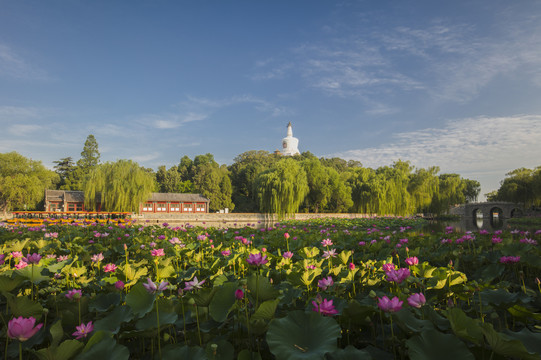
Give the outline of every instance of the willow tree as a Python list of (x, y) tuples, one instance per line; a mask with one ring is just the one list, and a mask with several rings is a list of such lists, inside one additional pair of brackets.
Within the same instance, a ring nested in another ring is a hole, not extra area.
[(41, 161), (35, 161), (27, 158), (15, 152), (6, 153), (0, 154), (0, 211), (5, 213), (10, 210), (35, 209), (43, 198), (45, 189), (54, 188), (59, 179), (59, 175), (42, 165)]
[(284, 158), (275, 163), (270, 169), (259, 174), (254, 185), (258, 198), (260, 207), (260, 211), (268, 213), (275, 213), (281, 216), (297, 212), (309, 191), (306, 173), (298, 162), (290, 158)]
[(136, 163), (129, 160), (119, 160), (116, 162), (109, 162), (96, 166), (90, 173), (85, 180), (84, 188), (85, 196), (85, 207), (90, 210), (96, 210), (97, 199), (100, 199), (102, 210), (108, 211), (131, 212), (138, 212), (140, 203), (146, 201), (155, 187), (154, 177), (143, 168)]

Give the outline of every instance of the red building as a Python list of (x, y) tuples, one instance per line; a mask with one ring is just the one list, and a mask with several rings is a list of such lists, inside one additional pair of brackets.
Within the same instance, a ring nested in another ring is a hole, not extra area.
[[(141, 204), (139, 208), (139, 213), (208, 213), (209, 209), (209, 200), (199, 194), (173, 193), (152, 193), (147, 201)], [(44, 210), (51, 212), (80, 212), (85, 211), (84, 202), (84, 191), (45, 190), (45, 195)], [(98, 193), (97, 200), (97, 212), (101, 211), (101, 200)]]

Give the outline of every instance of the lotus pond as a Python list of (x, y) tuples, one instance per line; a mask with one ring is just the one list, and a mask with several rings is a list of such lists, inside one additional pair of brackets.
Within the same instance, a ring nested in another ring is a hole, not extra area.
[(152, 225), (132, 223), (46, 222), (39, 224), (0, 224), (0, 314), (1, 320), (0, 347), (3, 358), (58, 359), (348, 359), (541, 359), (541, 253), (539, 246), (541, 231), (531, 232), (512, 229), (493, 232), (458, 233), (452, 227), (438, 233), (419, 233), (417, 220), (382, 218), (351, 220), (323, 219), (310, 222), (286, 222), (260, 229), (250, 227), (223, 229), (186, 226)]

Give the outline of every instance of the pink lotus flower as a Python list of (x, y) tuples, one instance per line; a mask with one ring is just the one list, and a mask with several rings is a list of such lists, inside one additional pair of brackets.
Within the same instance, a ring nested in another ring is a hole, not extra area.
[(58, 256), (57, 258), (57, 262), (59, 262), (63, 261), (68, 260), (68, 255), (63, 255), (65, 256)]
[(386, 271), (387, 278), (385, 279), (390, 282), (394, 282), (398, 284), (399, 284), (410, 276), (410, 270), (406, 268), (399, 268), (401, 269)]
[(244, 293), (242, 289), (237, 289), (235, 292), (235, 298), (238, 300), (242, 300), (244, 297)]
[(22, 258), (23, 256), (22, 252), (18, 251), (13, 251), (15, 252), (11, 252), (12, 257), (15, 258)]
[(107, 273), (110, 272), (115, 272), (117, 268), (118, 267), (114, 264), (110, 263), (106, 265), (105, 266), (103, 270)]
[(497, 244), (502, 242), (503, 241), (502, 238), (501, 238), (497, 236), (493, 236), (491, 240), (492, 242), (492, 244)]
[(312, 310), (320, 313), (321, 314), (331, 316), (337, 314), (338, 314), (338, 312), (335, 308), (333, 304), (333, 300), (331, 300), (323, 299), (322, 302), (316, 301), (312, 301), (313, 306)]
[(201, 286), (204, 282), (205, 284), (205, 280), (199, 281), (198, 280), (196, 276), (193, 277), (195, 278), (191, 281), (185, 282), (185, 286), (184, 290), (189, 291), (197, 289), (201, 289), (203, 287)]
[(287, 233), (284, 233), (284, 237), (285, 239), (289, 239), (290, 237), (289, 233), (285, 232)]
[(98, 253), (100, 254), (96, 254), (91, 257), (92, 262), (97, 263), (102, 261), (103, 259), (104, 261), (104, 257), (102, 253)]
[(149, 278), (147, 278), (147, 283), (143, 283), (143, 286), (147, 291), (148, 292), (152, 294), (166, 290), (169, 283), (167, 282), (162, 282), (161, 281), (159, 285), (157, 285)]
[(393, 299), (390, 299), (386, 296), (381, 297), (383, 298), (378, 298), (378, 302), (377, 306), (382, 310), (386, 312), (398, 312), (402, 307), (403, 301), (400, 301), (398, 297), (393, 297)]
[(267, 256), (260, 253), (256, 253), (258, 254), (250, 254), (247, 260), (246, 261), (250, 264), (256, 266), (260, 266), (265, 264), (268, 263)]
[(287, 251), (285, 252), (284, 252), (282, 256), (284, 257), (282, 258), (288, 259), (292, 258), (293, 254), (291, 251)]
[(79, 300), (82, 296), (82, 290), (78, 289), (72, 289), (68, 291), (69, 292), (65, 295), (68, 299), (73, 300)]
[(28, 266), (28, 263), (24, 262), (26, 261), (20, 260), (22, 261), (18, 261), (20, 262), (16, 264), (13, 266), (17, 269), (22, 269)]
[(385, 272), (390, 271), (395, 269), (395, 265), (392, 263), (386, 263), (382, 265), (382, 268)]
[(500, 263), (506, 264), (510, 264), (519, 262), (520, 260), (520, 256), (504, 256), (500, 258)]
[(330, 257), (335, 257), (337, 256), (336, 251), (336, 249), (332, 249), (327, 251), (327, 250), (323, 252), (323, 258), (326, 259)]
[(222, 255), (226, 257), (227, 256), (231, 255), (231, 251), (229, 250), (225, 250), (221, 252)]
[(348, 269), (351, 271), (355, 270), (355, 264), (352, 262), (350, 262), (348, 266)]
[(88, 334), (92, 332), (94, 328), (94, 327), (91, 321), (86, 324), (86, 326), (83, 322), (80, 326), (76, 326), (77, 331), (75, 331), (71, 336), (75, 336), (77, 340), (81, 339), (82, 338), (86, 338)]
[(41, 255), (37, 253), (33, 253), (32, 255), (27, 255), (27, 257), (23, 257), (23, 260), (28, 263), (31, 264), (38, 264), (42, 257)]
[(116, 289), (122, 291), (124, 289), (125, 283), (120, 280), (119, 280), (115, 282), (114, 285)]
[(42, 322), (34, 327), (36, 319), (32, 317), (28, 318), (24, 318), (22, 317), (11, 319), (8, 324), (8, 336), (12, 339), (16, 339), (22, 342), (27, 340), (37, 333), (43, 325)]
[(322, 246), (332, 246), (333, 244), (332, 240), (330, 239), (324, 239), (321, 243)]
[(334, 284), (333, 280), (331, 276), (326, 277), (328, 278), (324, 278), (318, 281), (318, 287), (319, 287), (324, 291), (326, 290)]
[(165, 256), (164, 249), (162, 248), (158, 248), (160, 249), (155, 249), (151, 250), (151, 255), (155, 257), (164, 256)]
[(5, 261), (5, 254), (0, 254), (0, 265), (3, 265)]
[(417, 257), (410, 257), (405, 259), (405, 263), (409, 266), (418, 265), (419, 261)]
[(418, 308), (422, 307), (426, 302), (425, 296), (421, 293), (417, 293), (410, 295), (407, 300), (408, 304), (413, 307)]

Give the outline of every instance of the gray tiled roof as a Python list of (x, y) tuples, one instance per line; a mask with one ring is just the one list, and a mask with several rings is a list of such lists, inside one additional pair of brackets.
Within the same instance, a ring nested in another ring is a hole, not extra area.
[(204, 202), (208, 203), (210, 201), (204, 197), (200, 194), (176, 193), (152, 193), (148, 201), (164, 201), (187, 202)]

